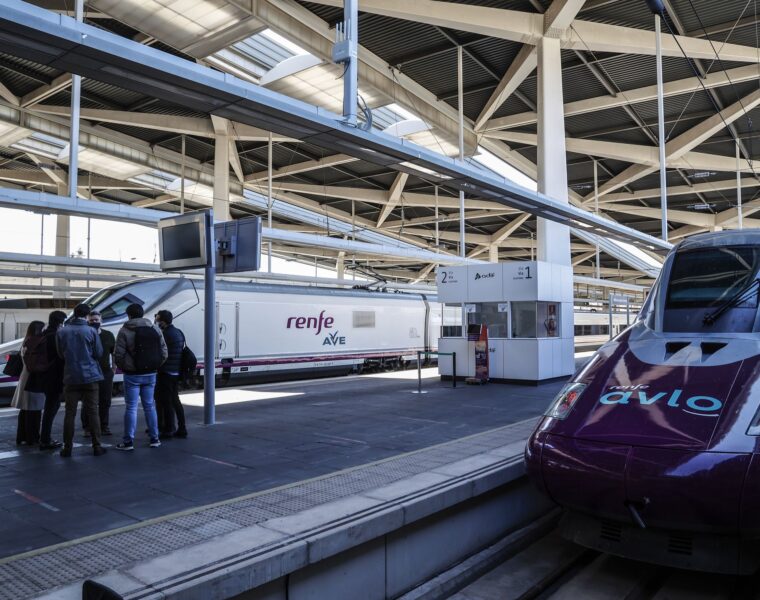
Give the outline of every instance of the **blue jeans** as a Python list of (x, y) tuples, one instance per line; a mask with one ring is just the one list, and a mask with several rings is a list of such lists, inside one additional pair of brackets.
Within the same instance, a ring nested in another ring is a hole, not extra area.
[(151, 440), (157, 440), (159, 436), (157, 424), (157, 415), (154, 400), (154, 391), (156, 380), (156, 373), (139, 375), (129, 374), (124, 374), (124, 395), (125, 399), (124, 434), (123, 441), (126, 443), (133, 442), (136, 428), (138, 399), (141, 401)]

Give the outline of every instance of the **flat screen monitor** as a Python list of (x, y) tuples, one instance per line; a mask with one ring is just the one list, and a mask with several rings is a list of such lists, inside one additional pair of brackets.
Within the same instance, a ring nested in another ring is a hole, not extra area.
[(207, 214), (203, 212), (197, 212), (159, 220), (159, 235), (160, 263), (161, 269), (165, 271), (203, 267), (207, 266)]

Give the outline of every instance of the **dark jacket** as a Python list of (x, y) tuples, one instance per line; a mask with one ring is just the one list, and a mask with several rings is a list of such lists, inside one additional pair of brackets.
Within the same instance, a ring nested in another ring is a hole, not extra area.
[(117, 366), (126, 374), (132, 374), (136, 373), (136, 367), (134, 362), (135, 342), (135, 331), (137, 327), (144, 326), (153, 326), (159, 334), (159, 339), (161, 346), (162, 359), (165, 361), (168, 354), (166, 344), (159, 328), (149, 320), (145, 318), (135, 318), (128, 321), (124, 324), (118, 333), (116, 340), (116, 345), (114, 353), (114, 359)]
[(99, 360), (99, 363), (101, 370), (104, 374), (112, 369), (112, 364), (111, 359), (115, 349), (115, 336), (109, 331), (102, 328), (98, 330), (99, 336), (103, 349), (103, 353)]
[(160, 372), (175, 375), (179, 375), (180, 371), (182, 351), (185, 344), (185, 338), (183, 333), (172, 324), (162, 330), (163, 335), (168, 351), (168, 356), (166, 360), (159, 369)]
[(62, 328), (56, 333), (58, 355), (64, 360), (64, 376), (63, 381), (65, 385), (79, 385), (95, 383), (104, 379), (98, 361), (103, 352), (101, 343), (97, 332), (87, 324), (86, 320), (81, 318), (73, 318)]
[[(38, 393), (44, 393), (46, 380), (45, 379), (47, 372), (43, 373), (36, 373), (28, 372), (28, 377), (24, 389), (25, 392)], [(28, 366), (26, 363), (25, 354), (26, 344), (27, 340), (25, 339), (22, 345), (22, 359), (28, 371)]]
[(60, 328), (55, 330), (47, 329), (44, 332), (47, 343), (47, 347), (48, 361), (50, 365), (49, 369), (45, 372), (44, 377), (45, 393), (52, 396), (59, 395), (63, 392), (64, 365), (64, 361), (58, 354), (56, 340), (56, 335)]

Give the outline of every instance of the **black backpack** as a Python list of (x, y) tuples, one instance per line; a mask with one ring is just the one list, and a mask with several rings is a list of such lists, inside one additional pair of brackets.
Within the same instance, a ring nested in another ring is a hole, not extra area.
[(182, 350), (180, 362), (180, 380), (185, 381), (189, 380), (196, 371), (198, 362), (196, 356), (192, 350), (185, 344)]
[(29, 373), (44, 373), (48, 371), (53, 363), (49, 359), (47, 342), (48, 340), (47, 335), (42, 334), (34, 336), (31, 336), (25, 340), (26, 351), (23, 359)]
[(135, 329), (135, 334), (133, 360), (136, 373), (140, 374), (144, 374), (156, 372), (163, 362), (161, 347), (161, 334), (152, 326), (140, 326)]

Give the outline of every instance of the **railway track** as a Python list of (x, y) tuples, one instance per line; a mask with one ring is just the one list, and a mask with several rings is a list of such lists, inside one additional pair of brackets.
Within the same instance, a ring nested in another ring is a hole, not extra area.
[(443, 596), (449, 600), (760, 600), (760, 573), (750, 577), (739, 577), (681, 570), (638, 562), (587, 550), (562, 539), (555, 530), (548, 534), (454, 594)]

